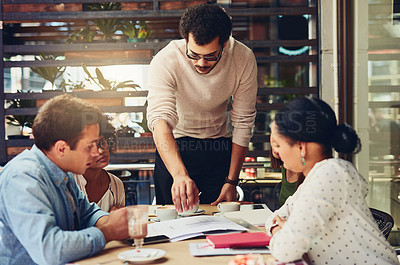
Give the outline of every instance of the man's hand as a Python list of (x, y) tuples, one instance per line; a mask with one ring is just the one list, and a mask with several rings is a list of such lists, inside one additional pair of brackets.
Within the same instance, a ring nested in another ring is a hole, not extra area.
[(222, 188), (219, 196), (216, 201), (212, 202), (211, 205), (215, 206), (219, 203), (223, 201), (237, 201), (237, 195), (236, 186), (232, 185), (228, 183), (225, 183)]
[(124, 207), (118, 204), (116, 204), (110, 208), (109, 212), (111, 212), (121, 208), (122, 208)]
[(183, 211), (190, 210), (196, 205), (199, 199), (199, 192), (197, 187), (193, 180), (188, 176), (175, 176), (173, 184), (171, 188), (171, 193), (173, 202), (177, 211), (180, 213)]
[(99, 219), (96, 224), (96, 227), (100, 229), (104, 235), (107, 242), (114, 240), (120, 240), (125, 239), (129, 237), (128, 222), (127, 215), (127, 211), (125, 207), (123, 208), (117, 209), (111, 212), (108, 216), (104, 216)]

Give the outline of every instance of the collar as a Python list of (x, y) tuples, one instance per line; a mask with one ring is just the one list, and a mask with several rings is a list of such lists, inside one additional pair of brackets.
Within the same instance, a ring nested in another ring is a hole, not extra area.
[(66, 172), (65, 172), (60, 168), (52, 161), (35, 145), (34, 144), (30, 151), (42, 162), (42, 165), (49, 174), (50, 178), (56, 186), (60, 186), (64, 183), (65, 186), (68, 181), (68, 177), (69, 178)]

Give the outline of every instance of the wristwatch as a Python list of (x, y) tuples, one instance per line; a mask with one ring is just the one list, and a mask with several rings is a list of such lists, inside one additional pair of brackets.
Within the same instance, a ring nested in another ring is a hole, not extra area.
[(233, 180), (232, 180), (227, 177), (225, 179), (225, 183), (226, 183), (236, 186), (239, 184), (239, 179)]

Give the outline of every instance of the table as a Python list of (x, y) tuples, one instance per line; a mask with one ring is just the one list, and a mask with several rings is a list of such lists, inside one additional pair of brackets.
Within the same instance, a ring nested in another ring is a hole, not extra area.
[[(163, 258), (146, 264), (159, 264), (182, 265), (202, 265), (206, 264), (219, 265), (227, 265), (228, 263), (234, 256), (223, 256), (201, 257), (192, 257), (189, 251), (189, 243), (200, 242), (205, 242), (204, 238), (200, 239), (193, 239), (176, 242), (162, 243), (144, 246), (144, 248), (153, 248), (165, 250), (166, 254)], [(110, 265), (120, 265), (124, 263), (116, 257), (120, 252), (132, 249), (132, 247), (121, 241), (113, 241), (108, 243), (104, 249), (95, 256), (78, 261), (74, 264), (85, 265), (101, 264)], [(201, 204), (199, 208), (205, 210), (207, 215), (217, 211), (217, 206), (205, 205)], [(264, 258), (271, 258), (271, 255), (263, 255)]]

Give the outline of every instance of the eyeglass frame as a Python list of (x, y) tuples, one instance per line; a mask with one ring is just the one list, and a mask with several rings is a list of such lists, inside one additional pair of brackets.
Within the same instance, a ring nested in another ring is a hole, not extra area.
[[(186, 42), (186, 56), (191, 60), (198, 60), (203, 59), (209, 62), (213, 62), (217, 61), (217, 62), (221, 59), (223, 50), (223, 45), (221, 45), (221, 48), (217, 56), (206, 56), (200, 55), (189, 55), (188, 51), (189, 51), (188, 45)], [(208, 59), (210, 58), (213, 58), (212, 60)], [(195, 56), (197, 57), (192, 57)], [(210, 57), (208, 58), (206, 57)]]
[[(109, 142), (110, 139), (108, 137), (108, 139), (104, 137), (100, 138), (102, 139), (99, 139), (96, 145), (98, 149), (106, 150), (110, 150), (111, 146)], [(107, 143), (108, 147), (106, 148), (102, 147), (102, 143), (105, 141)]]

